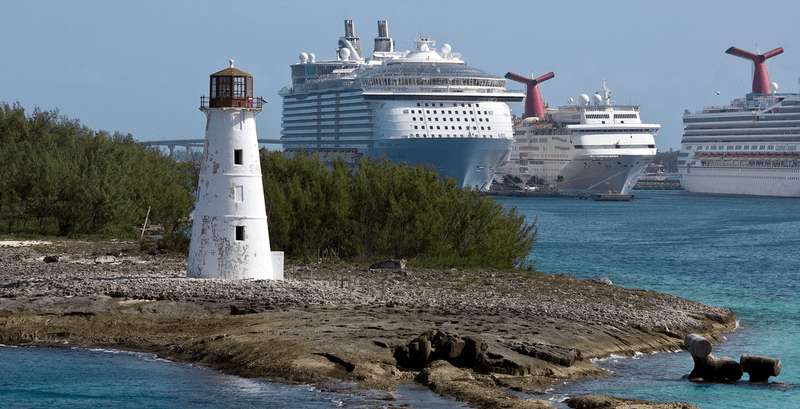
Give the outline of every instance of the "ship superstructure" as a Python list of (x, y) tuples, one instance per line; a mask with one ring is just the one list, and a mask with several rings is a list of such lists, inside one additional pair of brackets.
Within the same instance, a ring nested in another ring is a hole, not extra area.
[(515, 143), (509, 162), (501, 168), (500, 174), (508, 174), (518, 177), (525, 182), (540, 183), (544, 181), (566, 194), (589, 194), (610, 192), (624, 195), (628, 193), (656, 153), (655, 139), (660, 128), (660, 124), (650, 124), (642, 122), (638, 105), (621, 105), (611, 102), (611, 91), (603, 79), (603, 90), (591, 97), (582, 93), (576, 106), (570, 98), (569, 104), (553, 109), (546, 108), (540, 94), (538, 84), (555, 76), (551, 73), (536, 79), (529, 79), (509, 72), (505, 77), (527, 84), (526, 109), (523, 119), (514, 121)]
[(800, 197), (800, 96), (796, 94), (777, 94), (777, 84), (771, 83), (765, 64), (766, 60), (783, 52), (781, 47), (764, 54), (754, 54), (731, 46), (725, 53), (751, 60), (754, 64), (752, 92), (741, 98), (733, 100), (729, 105), (704, 107), (701, 111), (693, 113), (686, 110), (683, 116), (684, 129), (678, 161), (681, 187), (689, 192), (719, 194), (775, 196)]
[(301, 53), (300, 62), (291, 66), (292, 84), (278, 92), (283, 99), (282, 131), (281, 135), (284, 151), (291, 153), (304, 151), (317, 153), (321, 158), (330, 160), (338, 156), (353, 164), (361, 157), (387, 158), (396, 163), (426, 164), (433, 167), (440, 175), (454, 177), (460, 186), (487, 189), (497, 169), (508, 159), (513, 143), (512, 119), (509, 104), (522, 102), (524, 94), (505, 89), (506, 78), (467, 65), (446, 43), (436, 52), (435, 41), (420, 35), (414, 42), (415, 50), (396, 52), (394, 42), (388, 35), (387, 23), (379, 20), (373, 55), (369, 58), (362, 55), (360, 40), (355, 36), (352, 20), (345, 22), (345, 36), (339, 39), (335, 59), (318, 61), (314, 54)]

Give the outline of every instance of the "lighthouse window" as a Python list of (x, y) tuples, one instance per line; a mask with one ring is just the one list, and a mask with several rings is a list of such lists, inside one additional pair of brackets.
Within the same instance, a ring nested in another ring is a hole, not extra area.
[(235, 186), (235, 202), (239, 203), (244, 202), (243, 195), (243, 186)]
[(231, 77), (218, 77), (218, 85), (217, 89), (219, 97), (228, 98), (231, 96)]
[(234, 164), (237, 165), (242, 165), (243, 163), (243, 150), (241, 149), (235, 149), (234, 152)]
[(244, 226), (235, 226), (235, 231), (236, 241), (244, 241)]

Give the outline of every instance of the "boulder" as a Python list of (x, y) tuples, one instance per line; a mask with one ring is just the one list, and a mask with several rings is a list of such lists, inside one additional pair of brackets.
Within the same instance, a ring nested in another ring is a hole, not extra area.
[(102, 256), (97, 256), (94, 260), (95, 263), (98, 264), (112, 263), (116, 261), (116, 257), (108, 255), (104, 255)]
[(460, 369), (445, 361), (441, 360), (437, 360), (430, 363), (415, 377), (415, 381), (427, 386), (432, 386), (432, 384), (439, 384), (447, 382), (460, 381), (467, 381), (474, 380), (474, 377), (467, 371)]
[(397, 269), (401, 270), (405, 268), (406, 264), (406, 260), (401, 259), (401, 260), (390, 259), (388, 260), (377, 262), (373, 264), (368, 268), (373, 269)]

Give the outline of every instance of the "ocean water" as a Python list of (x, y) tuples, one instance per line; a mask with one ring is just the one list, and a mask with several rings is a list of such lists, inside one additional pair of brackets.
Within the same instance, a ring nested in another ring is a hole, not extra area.
[(605, 394), (665, 402), (686, 401), (707, 409), (754, 408), (800, 408), (800, 199), (694, 195), (680, 191), (636, 191), (632, 202), (606, 202), (561, 198), (496, 198), (507, 206), (514, 205), (530, 218), (538, 218), (539, 239), (529, 260), (540, 272), (561, 273), (581, 278), (608, 277), (616, 285), (657, 291), (732, 309), (740, 321), (740, 327), (712, 349), (715, 357), (730, 357), (738, 361), (743, 353), (780, 358), (783, 367), (779, 376), (770, 378), (771, 384), (751, 384), (747, 374), (736, 384), (695, 384), (681, 378), (693, 369), (692, 357), (686, 352), (665, 353), (627, 358), (612, 357), (597, 363), (611, 372), (608, 377), (574, 382), (558, 386), (553, 391), (560, 397), (593, 394)]
[(260, 379), (248, 379), (219, 373), (203, 367), (167, 361), (148, 354), (96, 349), (92, 350), (72, 348), (33, 348), (0, 346), (0, 408), (255, 408), (297, 408), (310, 409), (333, 408), (420, 407), (444, 409), (463, 406), (454, 400), (438, 396), (429, 390), (411, 385), (401, 387), (393, 394), (394, 400), (386, 401), (381, 393), (353, 389), (352, 394), (324, 391), (308, 385), (287, 385)]

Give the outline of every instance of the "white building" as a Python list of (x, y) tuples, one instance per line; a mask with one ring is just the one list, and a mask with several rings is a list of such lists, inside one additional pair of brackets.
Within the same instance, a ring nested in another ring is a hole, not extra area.
[(263, 99), (253, 97), (253, 77), (248, 73), (235, 68), (231, 59), (229, 68), (210, 75), (210, 98), (202, 97), (200, 110), (207, 115), (204, 160), (201, 166), (188, 264), (187, 276), (197, 278), (227, 278), (282, 279), (282, 253), (273, 270), (273, 257), (270, 247), (258, 146), (255, 117), (262, 109)]

